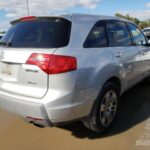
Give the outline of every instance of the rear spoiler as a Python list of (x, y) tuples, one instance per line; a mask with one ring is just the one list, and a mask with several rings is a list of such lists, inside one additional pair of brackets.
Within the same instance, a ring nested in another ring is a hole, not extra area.
[(32, 20), (34, 20), (38, 17), (32, 16), (29, 16), (25, 17), (15, 20), (9, 23), (12, 25), (17, 24), (15, 23), (22, 22)]
[(23, 22), (32, 20), (41, 19), (46, 19), (55, 18), (53, 19), (59, 18), (69, 21), (71, 21), (72, 20), (70, 15), (64, 15), (60, 16), (62, 15), (58, 16), (60, 15), (55, 16), (57, 15), (53, 15), (51, 16), (45, 16), (39, 17), (33, 16), (29, 16), (21, 18), (18, 19), (10, 22), (11, 25), (18, 24), (16, 23)]

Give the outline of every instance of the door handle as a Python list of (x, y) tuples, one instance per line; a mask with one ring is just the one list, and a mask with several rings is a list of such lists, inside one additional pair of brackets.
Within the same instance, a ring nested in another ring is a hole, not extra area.
[(116, 57), (123, 57), (125, 55), (121, 52), (118, 52), (116, 55)]

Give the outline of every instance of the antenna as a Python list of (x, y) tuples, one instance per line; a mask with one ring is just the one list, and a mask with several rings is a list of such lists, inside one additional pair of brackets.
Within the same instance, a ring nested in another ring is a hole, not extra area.
[(27, 15), (29, 16), (30, 15), (29, 6), (29, 0), (27, 0)]
[(90, 10), (91, 9), (87, 8), (87, 13), (90, 14)]

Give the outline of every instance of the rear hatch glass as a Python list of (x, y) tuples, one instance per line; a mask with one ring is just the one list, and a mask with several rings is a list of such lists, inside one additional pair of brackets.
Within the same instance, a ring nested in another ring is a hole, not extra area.
[(33, 20), (24, 22), (20, 22), (13, 25), (1, 40), (0, 44), (3, 45), (16, 48), (29, 48), (27, 47), (34, 48), (56, 48), (63, 47), (68, 45), (70, 36), (71, 28), (71, 22), (67, 20), (59, 18), (40, 18), (36, 20)]

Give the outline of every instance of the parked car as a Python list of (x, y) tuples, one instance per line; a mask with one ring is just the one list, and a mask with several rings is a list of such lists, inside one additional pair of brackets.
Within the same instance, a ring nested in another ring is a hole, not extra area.
[(78, 120), (82, 121), (85, 126), (94, 131), (99, 132), (103, 132), (109, 129), (112, 125), (118, 112), (119, 97), (127, 90), (150, 75), (150, 48), (148, 42), (143, 33), (134, 23), (126, 20), (114, 17), (94, 15), (72, 14), (60, 14), (43, 17), (35, 17), (31, 16), (19, 19), (11, 22), (11, 27), (2, 39), (0, 43), (0, 107), (6, 110), (17, 114), (29, 122), (36, 125), (47, 126), (58, 126)]
[(148, 28), (144, 28), (143, 31), (145, 35), (148, 39), (149, 41), (150, 39), (150, 27), (146, 27)]

